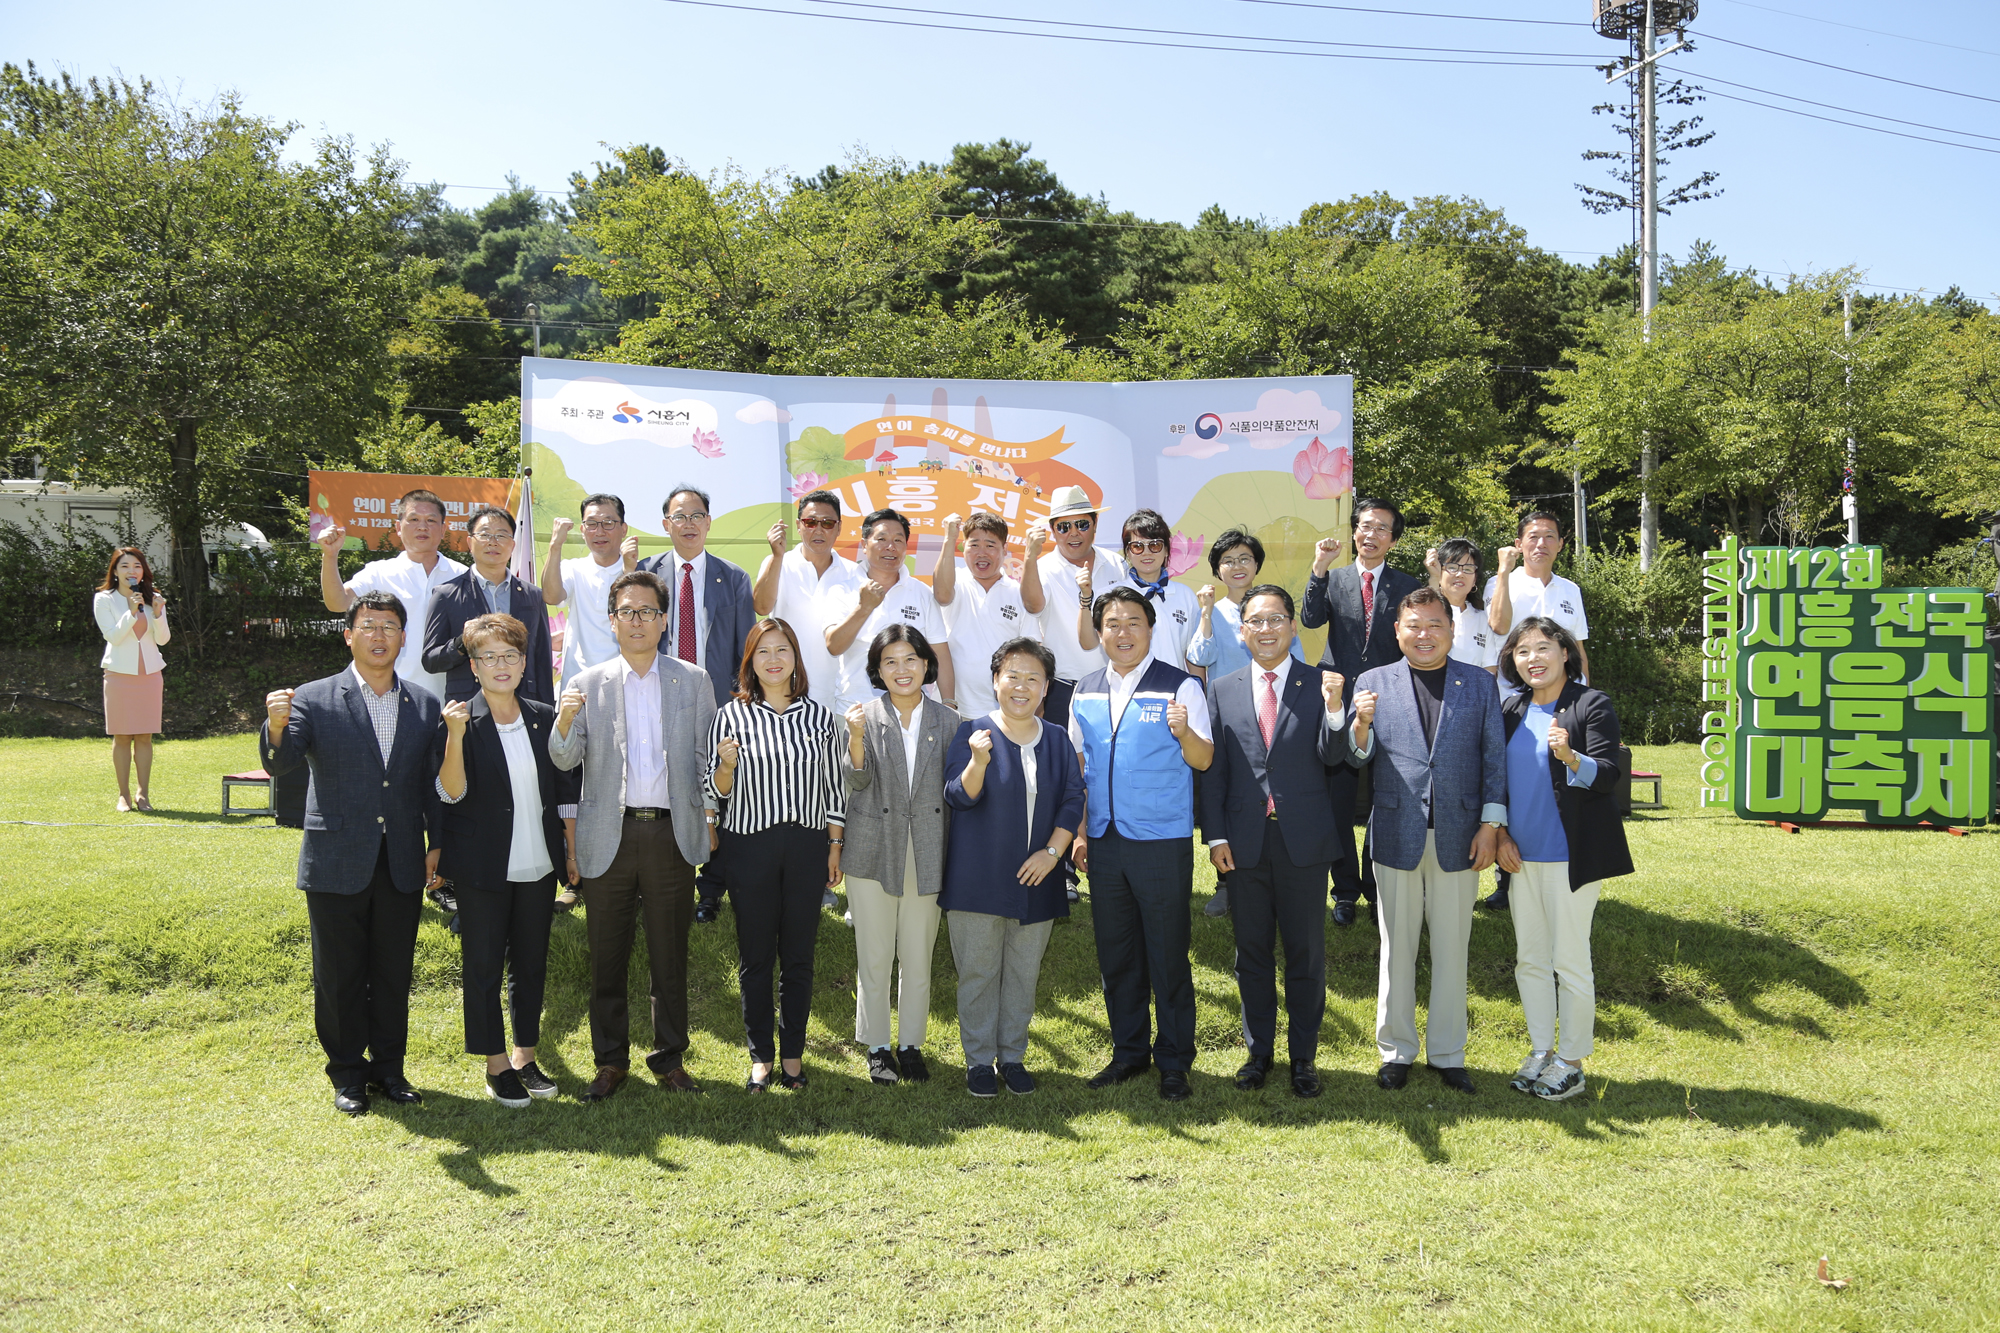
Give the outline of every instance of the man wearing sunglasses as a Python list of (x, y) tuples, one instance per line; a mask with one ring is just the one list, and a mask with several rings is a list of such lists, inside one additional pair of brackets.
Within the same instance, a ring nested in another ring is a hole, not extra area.
[(841, 499), (832, 491), (816, 489), (799, 500), (797, 510), (799, 544), (787, 552), (785, 524), (774, 523), (767, 534), (771, 553), (763, 560), (752, 588), (756, 616), (774, 616), (789, 623), (798, 641), (798, 653), (811, 699), (832, 710), (835, 704), (839, 682), (838, 659), (827, 650), (824, 631), (845, 617), (858, 583), (857, 566), (835, 551), (842, 523)]
[[(1070, 701), (1078, 681), (1108, 662), (1089, 626), (1094, 597), (1123, 581), (1125, 571), (1114, 553), (1095, 546), (1098, 514), (1082, 486), (1058, 488), (1052, 495), (1050, 517), (1029, 530), (1032, 544), (1039, 529), (1053, 547), (1037, 564), (1045, 604), (1042, 614), (1042, 639), (1056, 656), (1057, 670), (1044, 704), (1043, 717), (1056, 726), (1067, 725)], [(1084, 633), (1091, 633), (1090, 647), (1084, 647)]]

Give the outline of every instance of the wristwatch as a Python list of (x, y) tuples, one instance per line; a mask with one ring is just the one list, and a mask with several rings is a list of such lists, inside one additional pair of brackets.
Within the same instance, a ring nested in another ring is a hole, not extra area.
[(1043, 849), (1046, 853), (1059, 860), (1062, 858), (1063, 853), (1054, 846), (1048, 846)]

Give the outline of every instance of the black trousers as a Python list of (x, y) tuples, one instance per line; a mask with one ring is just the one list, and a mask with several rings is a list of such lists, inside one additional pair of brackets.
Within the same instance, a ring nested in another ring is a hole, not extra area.
[(1325, 886), (1331, 865), (1323, 861), (1300, 867), (1292, 862), (1276, 819), (1266, 819), (1260, 861), (1254, 868), (1233, 870), (1227, 878), (1236, 949), (1235, 964), (1245, 1038), (1251, 1057), (1274, 1060), (1277, 1010), (1274, 945), (1281, 937), (1285, 956), (1285, 993), (1289, 1060), (1297, 1064), (1314, 1062), (1326, 1003)]
[(640, 820), (626, 816), (621, 826), (620, 845), (604, 875), (581, 882), (592, 976), (589, 1008), (594, 1057), (598, 1067), (630, 1068), (628, 969), (637, 928), (643, 927), (647, 941), (653, 1046), (646, 1063), (658, 1074), (681, 1067), (688, 1044), (687, 948), (694, 903), (694, 870), (680, 852), (670, 819)]
[(489, 1056), (508, 1051), (500, 997), (504, 970), (515, 1045), (531, 1048), (539, 1044), (539, 1027), (546, 982), (555, 875), (532, 881), (505, 881), (496, 886), (473, 885), (461, 880), (457, 885), (461, 928), (463, 1012), (466, 1053)]
[(359, 894), (306, 892), (313, 968), (316, 1033), (326, 1056), (325, 1072), (336, 1089), (402, 1076), (408, 1037), (408, 1008), (415, 944), (423, 899), (419, 892), (398, 892), (391, 879), (385, 838), (369, 885)]
[(709, 860), (697, 869), (696, 890), (699, 903), (706, 905), (718, 905), (728, 889), (726, 859), (732, 835), (717, 828), (718, 846), (711, 854)]
[(1195, 1056), (1195, 997), (1190, 963), (1192, 858), (1192, 838), (1134, 840), (1109, 829), (1088, 839), (1088, 872), (1091, 886), (1095, 938), (1115, 1061), (1132, 1064), (1156, 1063), (1162, 1070), (1189, 1071)]
[(1361, 854), (1354, 855), (1354, 826), (1358, 823), (1366, 824), (1366, 811), (1357, 811), (1357, 796), (1360, 773), (1343, 762), (1334, 768), (1328, 779), (1336, 830), (1344, 839), (1343, 846), (1349, 854), (1333, 862), (1331, 873), (1335, 899), (1341, 903), (1374, 902), (1376, 886), (1369, 844), (1365, 835)]
[[(730, 886), (739, 951), (738, 975), (746, 1043), (754, 1064), (803, 1057), (814, 973), (814, 956), (827, 873), (829, 844), (827, 830), (787, 822), (754, 833), (733, 835)], [(777, 1044), (774, 1056), (772, 983), (774, 964), (777, 972)]]

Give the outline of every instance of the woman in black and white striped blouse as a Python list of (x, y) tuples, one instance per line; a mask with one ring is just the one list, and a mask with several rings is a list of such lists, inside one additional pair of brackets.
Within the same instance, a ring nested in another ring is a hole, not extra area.
[[(741, 1004), (752, 1069), (746, 1085), (752, 1093), (768, 1090), (775, 1054), (780, 1085), (795, 1090), (807, 1086), (802, 1066), (823, 890), (839, 883), (844, 818), (846, 743), (844, 728), (829, 710), (811, 699), (795, 633), (783, 619), (763, 618), (748, 633), (734, 698), (718, 711), (711, 729), (708, 786), (722, 806), (721, 827), (731, 834), (730, 888), (738, 939)], [(773, 1049), (772, 971), (775, 959), (778, 972), (777, 1047)]]

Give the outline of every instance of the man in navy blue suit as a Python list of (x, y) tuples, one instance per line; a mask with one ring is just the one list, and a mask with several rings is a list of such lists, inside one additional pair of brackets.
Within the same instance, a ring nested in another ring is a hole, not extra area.
[[(706, 491), (683, 483), (671, 491), (663, 507), (663, 522), (674, 549), (638, 562), (638, 569), (655, 573), (668, 588), (667, 623), (659, 651), (701, 667), (709, 676), (718, 708), (732, 697), (747, 635), (757, 619), (750, 580), (741, 567), (705, 552), (711, 521), (711, 503)], [(722, 844), (699, 871), (695, 922), (715, 922), (726, 886), (727, 833), (721, 835)]]
[(1423, 586), (1402, 599), (1394, 624), (1404, 660), (1364, 673), (1354, 690), (1349, 762), (1373, 768), (1369, 831), (1378, 884), (1377, 910), (1381, 953), (1377, 1014), (1378, 1085), (1391, 1090), (1405, 1086), (1419, 1047), (1415, 1019), (1416, 953), (1426, 920), (1429, 924), (1431, 985), (1424, 1042), (1428, 1063), (1448, 1088), (1471, 1095), (1475, 1089), (1465, 1070), (1467, 953), (1479, 872), (1494, 863), (1507, 814), (1507, 782), (1501, 700), (1489, 672), (1449, 658), (1454, 631), (1451, 608), (1434, 589)]
[(353, 659), (349, 669), (298, 688), (271, 691), (259, 746), (264, 767), (275, 776), (307, 764), (309, 778), (297, 883), (306, 896), (311, 938), (316, 1027), (337, 1109), (353, 1116), (367, 1111), (371, 1086), (401, 1105), (422, 1101), (405, 1076), (409, 995), (422, 890), (435, 869), (441, 809), (428, 759), (432, 734), (440, 724), (441, 702), (427, 690), (399, 679), (395, 666), (407, 632), (407, 610), (396, 596), (380, 591), (362, 594), (347, 610), (346, 641)]
[(1247, 590), (1240, 621), (1252, 664), (1212, 682), (1208, 694), (1215, 753), (1199, 787), (1210, 858), (1229, 893), (1236, 945), (1235, 963), (1248, 1058), (1235, 1077), (1239, 1090), (1261, 1089), (1274, 1061), (1277, 1010), (1274, 944), (1281, 934), (1286, 958), (1286, 1001), (1291, 1088), (1295, 1095), (1314, 1098), (1322, 1091), (1314, 1064), (1325, 1005), (1325, 887), (1333, 862), (1350, 853), (1329, 815), (1329, 774), (1345, 761), (1343, 679), (1338, 673), (1315, 671), (1290, 654), (1296, 631), (1294, 602), (1285, 588), (1267, 584)]
[(528, 630), (528, 650), (517, 695), (555, 707), (555, 670), (546, 605), (538, 589), (513, 576), (510, 570), (516, 539), (516, 521), (505, 509), (483, 504), (468, 516), (467, 529), (473, 568), (440, 586), (432, 597), (426, 618), (421, 662), (425, 670), (445, 675), (445, 701), (469, 700), (481, 690), (460, 637), (466, 623), (490, 613), (509, 614)]

